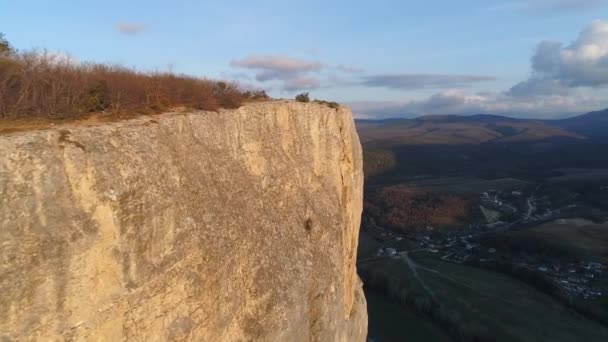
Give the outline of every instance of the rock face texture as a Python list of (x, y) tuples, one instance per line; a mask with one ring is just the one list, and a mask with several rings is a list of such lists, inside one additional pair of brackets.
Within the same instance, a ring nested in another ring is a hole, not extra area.
[(197, 341), (365, 341), (367, 330), (366, 306), (355, 264), (362, 199), (362, 153), (350, 111), (344, 108), (332, 109), (322, 105), (278, 101), (247, 105), (237, 110), (215, 112), (175, 113), (91, 126), (68, 124), (45, 130), (0, 135), (0, 340)]

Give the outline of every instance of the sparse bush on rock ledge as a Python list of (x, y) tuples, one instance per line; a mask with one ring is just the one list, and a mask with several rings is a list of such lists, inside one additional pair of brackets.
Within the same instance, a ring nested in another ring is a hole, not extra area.
[(310, 101), (309, 95), (308, 91), (307, 93), (302, 93), (296, 96), (295, 99), (298, 102), (302, 102), (306, 103)]
[(254, 91), (246, 91), (242, 94), (248, 99), (255, 100), (266, 100), (270, 99), (270, 98), (264, 90), (256, 90)]
[(32, 118), (61, 119), (75, 119), (99, 112), (108, 113), (118, 117), (167, 111), (179, 107), (214, 111), (220, 108), (238, 108), (245, 100), (264, 100), (269, 98), (264, 91), (246, 92), (239, 89), (237, 85), (229, 83), (164, 72), (142, 72), (119, 66), (91, 63), (79, 63), (65, 56), (44, 52), (17, 52), (0, 33), (0, 119)]
[(336, 109), (340, 107), (340, 104), (336, 102), (330, 101), (321, 100), (315, 99), (314, 102), (318, 103), (323, 104), (329, 107), (329, 108)]
[[(340, 107), (340, 104), (336, 102), (316, 99), (313, 102), (325, 105), (329, 107), (329, 108), (336, 109)], [(309, 94), (307, 91), (306, 93), (302, 93), (296, 96), (295, 99), (298, 102), (308, 103), (310, 100)]]

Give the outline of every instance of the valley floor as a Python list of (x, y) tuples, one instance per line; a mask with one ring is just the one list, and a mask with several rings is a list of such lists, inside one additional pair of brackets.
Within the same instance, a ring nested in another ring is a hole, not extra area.
[[(442, 340), (430, 337), (434, 334), (451, 335), (451, 339), (463, 336), (464, 340), (501, 341), (608, 341), (608, 328), (595, 321), (584, 317), (550, 296), (515, 278), (489, 270), (441, 260), (436, 253), (420, 249), (378, 259), (368, 258), (358, 264), (369, 297), (370, 337), (379, 337), (378, 341), (403, 341), (402, 334), (409, 323), (422, 321), (426, 324), (416, 323), (416, 338), (411, 336), (406, 340), (413, 341)], [(362, 232), (362, 250), (374, 251), (377, 242)]]

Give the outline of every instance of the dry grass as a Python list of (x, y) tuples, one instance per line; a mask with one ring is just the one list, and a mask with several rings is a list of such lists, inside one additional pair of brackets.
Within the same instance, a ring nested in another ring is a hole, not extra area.
[(127, 117), (139, 114), (159, 113), (177, 107), (214, 111), (220, 108), (237, 108), (246, 100), (268, 99), (264, 92), (243, 92), (236, 85), (224, 82), (160, 72), (152, 73), (140, 72), (124, 67), (90, 63), (76, 63), (68, 59), (45, 53), (35, 52), (0, 54), (0, 119), (22, 120), (27, 119), (34, 119), (43, 121), (61, 119), (80, 119), (99, 113), (116, 118)]

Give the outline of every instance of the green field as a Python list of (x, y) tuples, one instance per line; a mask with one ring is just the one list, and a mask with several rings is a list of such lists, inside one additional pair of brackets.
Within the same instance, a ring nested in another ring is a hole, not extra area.
[(371, 291), (365, 292), (368, 307), (369, 323), (369, 332), (368, 337), (373, 339), (375, 342), (396, 341), (429, 341), (444, 342), (453, 341), (449, 336), (427, 319), (419, 316), (383, 296)]
[[(608, 264), (608, 223), (599, 224), (583, 219), (559, 219), (554, 221), (523, 230), (503, 232), (497, 233), (482, 242), (487, 246), (497, 248), (499, 252), (507, 255), (512, 254), (524, 253), (547, 259), (555, 259), (574, 262), (583, 261), (593, 261)], [(589, 312), (603, 321), (608, 323), (608, 297), (602, 297), (591, 300), (580, 300), (576, 302), (577, 307)], [(608, 294), (608, 280), (602, 280), (592, 283), (593, 287), (598, 289)]]
[(440, 305), (445, 315), (470, 331), (479, 331), (480, 336), (486, 336), (483, 340), (512, 341), (608, 341), (608, 329), (598, 323), (585, 318), (569, 309), (554, 299), (517, 280), (502, 274), (468, 266), (441, 261), (433, 254), (425, 252), (411, 254), (410, 259), (415, 266), (415, 273), (405, 260), (390, 260), (361, 266), (367, 277), (375, 277), (371, 283), (378, 283), (378, 279), (384, 276), (391, 282), (400, 282), (400, 286), (408, 288), (406, 292), (431, 298)]
[(510, 341), (517, 340), (558, 341), (608, 341), (608, 329), (573, 312), (548, 296), (519, 281), (502, 274), (467, 266), (443, 262), (425, 252), (411, 256), (420, 265), (439, 272), (439, 274), (424, 270), (419, 271), (420, 276), (434, 292), (437, 299), (448, 307), (452, 308), (469, 320), (480, 322), (492, 331), (496, 331), (498, 340)]
[(548, 257), (554, 257), (570, 259), (574, 261), (580, 260), (595, 261), (608, 264), (608, 223), (599, 224), (583, 219), (560, 219), (523, 230), (497, 233), (495, 240), (500, 243), (499, 248), (503, 249), (507, 248), (512, 252), (521, 251), (532, 254), (537, 254)]

